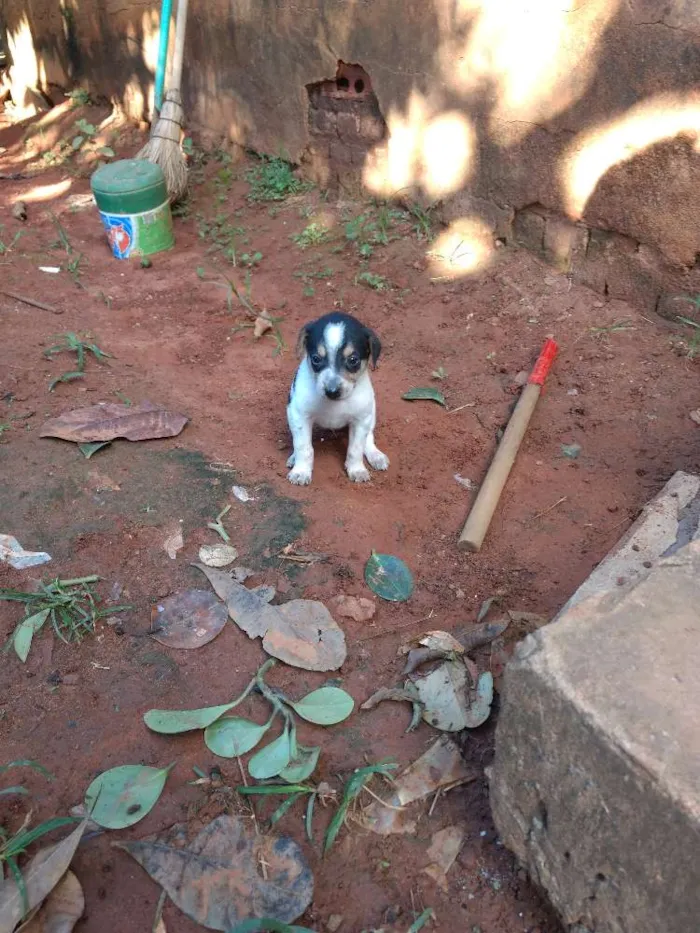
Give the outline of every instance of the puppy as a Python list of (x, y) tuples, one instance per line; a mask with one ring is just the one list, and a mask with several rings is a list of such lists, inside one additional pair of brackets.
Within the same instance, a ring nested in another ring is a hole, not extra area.
[(295, 485), (309, 485), (312, 477), (314, 454), (312, 443), (313, 425), (328, 429), (350, 428), (345, 468), (351, 482), (367, 482), (371, 477), (364, 464), (364, 456), (374, 470), (387, 470), (389, 458), (377, 448), (374, 441), (376, 407), (369, 367), (375, 368), (381, 351), (381, 344), (376, 334), (353, 317), (343, 313), (333, 312), (305, 326), (299, 334), (298, 351), (303, 358), (294, 378), (289, 395), (287, 418), (293, 441), (293, 453), (287, 464), (290, 469), (288, 480)]

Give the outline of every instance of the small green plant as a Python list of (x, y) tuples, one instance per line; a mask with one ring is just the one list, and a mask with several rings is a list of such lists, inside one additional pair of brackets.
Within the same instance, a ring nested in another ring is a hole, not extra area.
[[(23, 900), (23, 917), (29, 912), (29, 904), (26, 884), (19, 865), (18, 860), (36, 840), (56, 829), (75, 824), (75, 819), (66, 817), (57, 817), (41, 823), (34, 827), (30, 827), (30, 815), (28, 814), (17, 831), (11, 833), (4, 825), (0, 824), (0, 876), (4, 876), (5, 864), (15, 882)], [(16, 760), (0, 766), (0, 775), (17, 768), (29, 768), (41, 774), (49, 780), (53, 779), (51, 774), (37, 762), (29, 760)], [(26, 796), (30, 793), (22, 784), (0, 788), (0, 797), (18, 795)]]
[[(328, 827), (324, 842), (324, 854), (330, 850), (346, 820), (351, 807), (359, 796), (362, 791), (367, 789), (366, 785), (374, 775), (381, 775), (389, 779), (392, 771), (396, 770), (398, 766), (395, 762), (386, 761), (367, 766), (356, 770), (345, 785), (340, 803), (336, 812)], [(376, 797), (371, 791), (370, 796)]]
[(40, 585), (37, 591), (29, 592), (0, 588), (0, 600), (20, 602), (25, 605), (25, 616), (17, 626), (4, 647), (5, 652), (12, 647), (24, 663), (29, 653), (33, 637), (49, 619), (56, 635), (67, 644), (79, 642), (86, 636), (94, 633), (96, 622), (110, 615), (130, 609), (126, 605), (107, 608), (100, 607), (98, 598), (94, 590), (94, 584), (100, 580), (100, 576), (92, 575), (86, 577), (64, 580), (56, 579), (49, 583)]
[(328, 241), (330, 234), (327, 228), (317, 222), (312, 222), (305, 227), (300, 233), (294, 234), (291, 237), (294, 243), (302, 249), (319, 246)]
[[(12, 251), (19, 241), (23, 234), (23, 231), (17, 231), (10, 241), (6, 243), (3, 239), (0, 239), (0, 255), (4, 255)], [(4, 230), (4, 226), (0, 224), (0, 238), (2, 235)]]
[(111, 358), (109, 354), (101, 350), (96, 344), (87, 342), (82, 338), (88, 335), (81, 336), (73, 332), (69, 332), (57, 338), (60, 342), (44, 350), (44, 356), (51, 359), (57, 354), (63, 352), (71, 352), (76, 354), (76, 369), (65, 373), (51, 380), (49, 384), (49, 391), (53, 391), (57, 383), (64, 383), (83, 378), (85, 370), (87, 353), (91, 353), (98, 362)]
[(686, 355), (688, 359), (693, 360), (697, 357), (700, 352), (700, 323), (689, 318), (678, 316), (679, 321), (691, 329), (689, 340), (683, 337), (682, 340), (686, 348)]
[(436, 370), (432, 371), (431, 375), (433, 379), (443, 381), (447, 378), (448, 374), (444, 367), (445, 366), (440, 365)]
[(51, 217), (57, 232), (58, 238), (51, 246), (62, 247), (66, 254), (66, 269), (72, 277), (75, 284), (80, 287), (83, 287), (80, 279), (82, 272), (80, 265), (84, 255), (75, 251), (72, 245), (65, 229), (58, 218), (51, 213)]
[(310, 184), (299, 179), (294, 173), (293, 165), (281, 158), (262, 156), (259, 160), (245, 175), (250, 187), (248, 198), (251, 202), (281, 201), (293, 195), (309, 190)]
[(605, 338), (615, 333), (631, 330), (635, 329), (634, 325), (630, 322), (626, 320), (621, 320), (610, 325), (589, 327), (589, 331), (593, 337), (601, 338)]
[(283, 318), (271, 316), (265, 308), (259, 310), (255, 308), (252, 297), (252, 280), (250, 268), (246, 269), (244, 289), (239, 288), (235, 282), (221, 271), (218, 275), (225, 281), (217, 281), (217, 279), (208, 277), (204, 267), (200, 266), (196, 269), (197, 276), (201, 279), (225, 290), (227, 307), (229, 312), (233, 313), (233, 300), (236, 298), (251, 321), (240, 324), (233, 328), (233, 334), (245, 329), (251, 329), (255, 332), (261, 321), (271, 325), (255, 335), (257, 337), (268, 333), (275, 340), (275, 348), (272, 355), (280, 355), (286, 348), (279, 324)]
[(423, 208), (418, 203), (414, 203), (408, 206), (408, 212), (413, 220), (413, 232), (419, 240), (424, 240), (431, 241), (434, 237), (434, 207)]
[(300, 279), (303, 283), (303, 292), (304, 297), (313, 297), (315, 293), (315, 289), (313, 283), (314, 280), (328, 280), (334, 275), (334, 271), (331, 267), (326, 267), (317, 271), (309, 270), (301, 270), (293, 272), (293, 276)]
[(257, 266), (263, 260), (263, 254), (259, 251), (252, 253), (246, 252), (239, 254), (238, 259), (241, 265), (250, 268)]
[(92, 102), (89, 92), (83, 88), (77, 88), (69, 92), (67, 95), (71, 101), (71, 106), (74, 110), (82, 106), (89, 106)]
[(366, 270), (357, 274), (356, 283), (365, 285), (374, 290), (380, 291), (390, 289), (390, 284), (386, 278), (378, 274)]

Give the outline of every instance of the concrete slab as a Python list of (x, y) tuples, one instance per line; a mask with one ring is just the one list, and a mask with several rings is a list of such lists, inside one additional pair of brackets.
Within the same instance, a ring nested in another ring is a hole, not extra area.
[(656, 497), (647, 504), (638, 518), (623, 537), (594, 570), (559, 612), (554, 621), (560, 618), (577, 603), (594, 595), (631, 589), (648, 576), (651, 569), (661, 557), (669, 555), (700, 535), (700, 476), (678, 471), (671, 478)]
[(694, 541), (659, 562), (633, 590), (610, 595), (600, 591), (570, 608), (560, 619), (526, 638), (506, 671), (503, 704), (497, 729), (495, 760), (491, 775), (491, 802), (499, 834), (545, 891), (571, 930), (580, 933), (692, 933), (700, 928), (700, 571), (700, 541)]

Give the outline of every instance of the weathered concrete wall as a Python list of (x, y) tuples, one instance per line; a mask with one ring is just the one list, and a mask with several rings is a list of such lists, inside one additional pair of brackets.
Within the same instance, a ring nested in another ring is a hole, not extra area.
[[(379, 195), (413, 190), (446, 202), (448, 215), (465, 208), (494, 227), (525, 211), (551, 218), (549, 248), (543, 241), (542, 252), (592, 287), (656, 307), (660, 294), (695, 287), (700, 244), (700, 4), (695, 0), (514, 0), (507, 4), (492, 0), (348, 0), (190, 0), (184, 90), (188, 116), (194, 124), (261, 151), (286, 153), (294, 162), (313, 154), (307, 86), (334, 78), (339, 61), (360, 64), (367, 71), (389, 132), (361, 167), (365, 185)], [(132, 114), (147, 111), (152, 82), (159, 3), (145, 0), (0, 0), (0, 13), (12, 41), (27, 34), (36, 51), (38, 83), (81, 83), (124, 104)], [(577, 233), (556, 228), (563, 218), (582, 225), (577, 257), (563, 242)]]

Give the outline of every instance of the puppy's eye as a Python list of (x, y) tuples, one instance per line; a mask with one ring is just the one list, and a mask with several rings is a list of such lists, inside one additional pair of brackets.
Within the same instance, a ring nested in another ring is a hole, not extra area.
[(354, 354), (351, 354), (346, 361), (346, 366), (348, 370), (353, 371), (357, 370), (360, 364), (360, 360), (358, 356)]
[(321, 367), (323, 363), (322, 357), (319, 354), (315, 353), (310, 356), (310, 360), (312, 365), (315, 369)]

